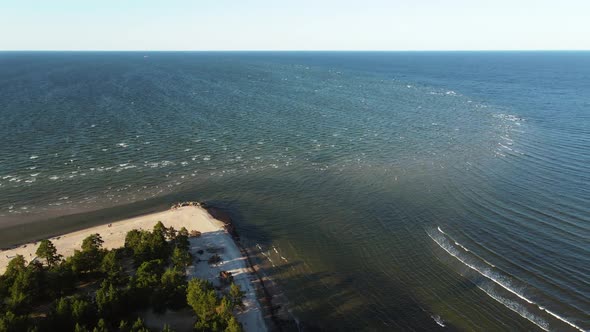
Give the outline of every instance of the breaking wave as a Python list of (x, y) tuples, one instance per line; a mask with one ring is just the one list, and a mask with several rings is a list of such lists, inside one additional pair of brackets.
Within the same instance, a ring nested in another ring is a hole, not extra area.
[[(474, 276), (464, 275), (480, 289), (492, 298), (544, 330), (548, 331), (553, 329), (549, 321), (545, 318), (541, 316), (544, 312), (556, 319), (580, 331), (584, 331), (583, 329), (572, 322), (548, 310), (531, 299), (524, 294), (523, 289), (528, 285), (519, 285), (519, 281), (515, 280), (498, 269), (491, 263), (487, 261), (462, 245), (445, 232), (439, 227), (437, 227), (437, 232), (433, 230), (427, 231), (427, 235), (442, 249), (472, 271), (476, 272)], [(517, 296), (512, 299), (509, 298), (510, 294)], [(507, 293), (502, 294), (502, 290), (509, 292)]]

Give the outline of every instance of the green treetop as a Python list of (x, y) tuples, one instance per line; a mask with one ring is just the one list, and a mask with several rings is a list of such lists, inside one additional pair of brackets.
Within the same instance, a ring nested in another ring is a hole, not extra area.
[(230, 287), (229, 296), (233, 306), (243, 306), (243, 298), (245, 294), (244, 293), (240, 288), (239, 286), (234, 283), (232, 283)]
[(100, 234), (96, 233), (91, 235), (84, 239), (82, 243), (82, 247), (81, 247), (83, 252), (97, 252), (101, 249), (104, 242), (101, 237)]
[(41, 258), (45, 259), (48, 266), (51, 267), (60, 261), (61, 255), (57, 255), (57, 250), (53, 243), (49, 240), (42, 240), (39, 246), (36, 251), (36, 255)]
[(189, 266), (192, 262), (192, 258), (190, 253), (186, 250), (184, 250), (178, 247), (176, 247), (173, 251), (172, 253), (171, 260), (174, 267), (178, 269), (184, 269)]

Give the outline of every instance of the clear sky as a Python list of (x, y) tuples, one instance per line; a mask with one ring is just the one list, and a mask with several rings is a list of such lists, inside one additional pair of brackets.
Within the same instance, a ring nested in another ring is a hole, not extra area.
[(142, 0), (0, 0), (0, 50), (485, 50), (590, 49), (590, 0), (361, 0), (357, 1), (337, 0), (191, 0), (168, 0), (164, 1)]

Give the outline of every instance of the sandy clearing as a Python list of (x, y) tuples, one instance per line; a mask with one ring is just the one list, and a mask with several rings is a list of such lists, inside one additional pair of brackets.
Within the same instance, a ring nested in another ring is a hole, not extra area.
[[(245, 331), (265, 331), (267, 330), (263, 317), (263, 313), (260, 304), (257, 299), (256, 291), (253, 282), (256, 277), (252, 274), (247, 262), (246, 258), (242, 255), (240, 250), (231, 237), (223, 230), (205, 233), (198, 238), (190, 238), (191, 250), (196, 257), (200, 258), (199, 262), (189, 267), (186, 271), (190, 278), (197, 278), (210, 280), (217, 287), (221, 287), (221, 283), (218, 277), (221, 271), (227, 271), (231, 272), (234, 278), (234, 282), (245, 292), (244, 304), (244, 308), (236, 313), (236, 317), (243, 325)], [(222, 261), (216, 264), (209, 265), (207, 261), (215, 253), (221, 257)], [(205, 251), (202, 255), (194, 254), (199, 250)], [(207, 248), (214, 252), (207, 252)]]

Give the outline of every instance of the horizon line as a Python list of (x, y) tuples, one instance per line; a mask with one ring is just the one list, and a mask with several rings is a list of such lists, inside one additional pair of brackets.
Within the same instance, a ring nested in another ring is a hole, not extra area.
[(372, 49), (362, 50), (332, 49), (313, 49), (309, 50), (301, 49), (221, 49), (200, 50), (182, 49), (104, 49), (5, 49), (7, 50), (0, 49), (0, 52), (204, 52), (291, 52), (376, 52), (588, 52), (590, 49), (448, 49), (416, 49), (386, 50)]

